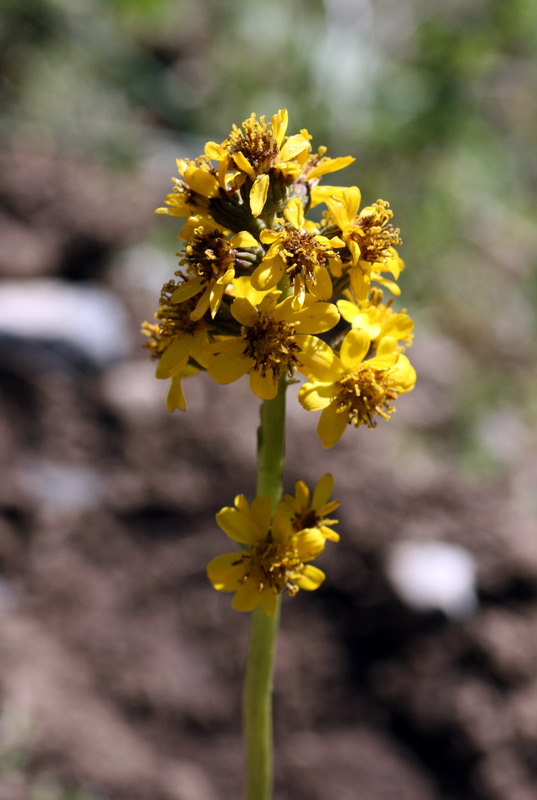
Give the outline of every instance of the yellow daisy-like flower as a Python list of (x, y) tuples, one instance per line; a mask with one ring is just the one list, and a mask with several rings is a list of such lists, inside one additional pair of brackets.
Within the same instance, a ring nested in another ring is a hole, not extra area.
[(294, 198), (288, 204), (284, 212), (287, 223), (281, 231), (265, 230), (260, 233), (262, 243), (270, 245), (265, 257), (252, 274), (252, 285), (261, 292), (274, 288), (286, 272), (294, 290), (293, 308), (297, 309), (302, 307), (307, 289), (317, 300), (326, 301), (332, 297), (332, 284), (328, 267), (334, 265), (338, 258), (331, 247), (345, 245), (337, 236), (331, 240), (319, 234), (313, 223), (306, 222), (302, 204), (299, 198)]
[(327, 518), (341, 503), (336, 500), (329, 500), (334, 484), (333, 476), (327, 473), (319, 480), (314, 489), (313, 496), (310, 501), (310, 491), (306, 484), (300, 480), (295, 483), (295, 496), (286, 494), (280, 503), (279, 507), (283, 513), (288, 513), (293, 529), (297, 531), (315, 529), (326, 539), (337, 542), (340, 538), (339, 534), (332, 530), (331, 526), (337, 524), (338, 520)]
[(351, 324), (353, 329), (362, 330), (369, 335), (372, 344), (389, 337), (400, 343), (400, 350), (412, 344), (413, 336), (414, 322), (404, 311), (397, 313), (392, 310), (392, 298), (386, 304), (382, 304), (383, 294), (382, 289), (374, 288), (368, 299), (356, 302), (348, 290), (344, 292), (345, 298), (336, 302), (342, 317)]
[(301, 154), (310, 150), (310, 140), (301, 133), (285, 138), (288, 122), (288, 115), (286, 109), (282, 109), (272, 116), (270, 125), (266, 123), (264, 117), (257, 118), (254, 112), (242, 125), (242, 129), (234, 125), (230, 136), (220, 144), (209, 142), (205, 148), (205, 156), (222, 164), (226, 170), (230, 163), (244, 176), (252, 181), (249, 198), (252, 215), (256, 217), (261, 214), (266, 202), (269, 188), (271, 171), (276, 170), (283, 176), (284, 180), (291, 182), (297, 178), (302, 168), (296, 159)]
[(217, 523), (227, 536), (245, 547), (244, 550), (219, 556), (213, 559), (207, 567), (207, 574), (214, 588), (220, 591), (235, 592), (232, 602), (233, 609), (240, 611), (252, 611), (261, 603), (265, 612), (270, 615), (275, 613), (277, 596), (286, 591), (293, 597), (300, 589), (313, 590), (320, 586), (326, 576), (321, 570), (306, 563), (317, 557), (324, 549), (325, 539), (317, 529), (296, 532), (291, 525), (288, 515), (278, 512), (272, 518), (272, 505), (270, 499), (262, 496), (256, 497), (250, 506), (243, 494), (235, 498), (234, 507), (224, 507), (216, 516)]
[[(397, 285), (391, 281), (384, 279), (380, 273), (388, 271), (397, 279), (404, 265), (394, 248), (401, 244), (399, 229), (395, 229), (390, 223), (393, 213), (385, 200), (379, 200), (370, 206), (364, 208), (358, 213), (361, 197), (358, 187), (342, 188), (339, 194), (326, 196), (326, 203), (330, 211), (326, 223), (335, 225), (335, 233), (341, 237), (348, 250), (350, 262), (348, 266), (349, 277), (355, 296), (359, 299), (366, 299), (372, 279), (384, 284), (394, 292), (399, 293)], [(340, 276), (341, 270), (333, 274)]]
[(199, 294), (197, 302), (191, 313), (191, 320), (200, 320), (209, 308), (213, 319), (220, 306), (225, 290), (235, 276), (235, 261), (239, 249), (260, 247), (257, 241), (249, 232), (243, 231), (229, 239), (219, 226), (212, 224), (195, 225), (197, 218), (193, 218), (193, 224), (185, 226), (182, 235), (186, 240), (184, 257), (180, 259), (179, 264), (185, 267), (190, 278), (176, 288), (171, 298), (173, 303), (181, 303)]
[(209, 211), (210, 199), (219, 196), (222, 180), (215, 171), (208, 160), (202, 158), (195, 161), (184, 159), (176, 159), (177, 169), (183, 180), (173, 177), (174, 187), (172, 193), (168, 194), (165, 201), (166, 206), (155, 209), (157, 213), (180, 217), (188, 217), (201, 212), (208, 216)]
[(339, 440), (348, 424), (365, 425), (371, 428), (376, 426), (376, 414), (386, 419), (395, 411), (393, 404), (398, 395), (412, 390), (415, 383), (415, 372), (407, 357), (395, 351), (395, 339), (388, 338), (379, 342), (376, 356), (364, 361), (370, 349), (371, 338), (362, 330), (351, 330), (343, 340), (339, 357), (325, 344), (324, 361), (319, 357), (316, 364), (308, 368), (310, 380), (299, 390), (299, 400), (305, 409), (312, 411), (323, 410), (316, 430), (324, 448), (330, 448)]
[(142, 332), (150, 338), (146, 345), (153, 358), (160, 359), (156, 371), (156, 377), (160, 379), (172, 378), (172, 383), (167, 400), (167, 407), (170, 412), (176, 409), (186, 410), (186, 403), (181, 386), (181, 378), (193, 373), (188, 364), (191, 358), (201, 367), (206, 367), (206, 357), (203, 350), (209, 342), (207, 326), (203, 320), (192, 320), (191, 315), (196, 302), (195, 298), (176, 304), (172, 299), (177, 286), (175, 281), (170, 281), (163, 286), (160, 301), (160, 306), (155, 315), (157, 323), (143, 322)]
[(273, 292), (266, 295), (256, 307), (245, 297), (237, 297), (231, 307), (231, 314), (241, 326), (241, 337), (224, 337), (206, 348), (208, 374), (217, 384), (228, 384), (249, 373), (251, 390), (259, 399), (270, 400), (277, 395), (279, 377), (286, 374), (293, 375), (296, 369), (302, 369), (306, 356), (310, 360), (319, 340), (310, 334), (326, 332), (337, 324), (339, 316), (336, 306), (330, 303), (317, 303), (313, 297), (307, 296), (301, 309), (294, 310), (292, 296), (278, 303), (279, 292)]

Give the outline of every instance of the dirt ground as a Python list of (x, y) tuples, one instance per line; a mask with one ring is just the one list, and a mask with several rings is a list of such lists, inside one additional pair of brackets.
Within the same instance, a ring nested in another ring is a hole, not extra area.
[[(126, 333), (122, 354), (100, 361), (66, 336), (0, 332), (0, 504), (0, 741), (7, 753), (14, 730), (26, 725), (27, 733), (17, 744), (22, 767), (5, 757), (0, 782), (0, 800), (33, 800), (40, 775), (52, 775), (66, 787), (83, 786), (92, 798), (111, 800), (237, 800), (241, 788), (240, 687), (249, 618), (232, 611), (229, 596), (214, 593), (205, 576), (206, 562), (229, 547), (213, 515), (239, 491), (254, 494), (256, 402), (242, 383), (218, 388), (202, 375), (186, 385), (189, 413), (168, 415), (163, 406), (165, 387), (155, 380), (138, 335), (139, 321), (150, 315), (156, 301), (136, 264), (152, 254), (135, 249), (166, 186), (158, 175), (111, 181), (95, 166), (11, 153), (0, 170), (1, 230), (8, 245), (0, 259), (1, 276), (29, 288), (45, 278), (78, 290), (97, 285), (117, 301)], [(285, 488), (300, 477), (312, 482), (328, 470), (335, 474), (342, 541), (327, 548), (320, 565), (329, 576), (321, 590), (284, 602), (275, 684), (276, 800), (536, 800), (537, 794), (537, 539), (534, 524), (537, 459), (529, 441), (519, 448), (507, 475), (481, 482), (454, 468), (441, 434), (457, 404), (448, 386), (454, 378), (447, 346), (418, 341), (414, 352), (421, 383), (405, 400), (392, 421), (374, 431), (350, 431), (336, 449), (323, 453), (314, 433), (314, 421), (290, 395)], [(386, 578), (386, 558), (395, 542), (440, 540), (463, 546), (477, 564), (478, 608), (463, 620), (450, 618), (440, 611), (419, 612), (402, 603)]]

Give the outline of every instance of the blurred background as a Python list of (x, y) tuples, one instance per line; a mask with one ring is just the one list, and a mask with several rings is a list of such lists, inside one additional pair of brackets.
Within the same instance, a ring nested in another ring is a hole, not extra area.
[(322, 556), (328, 579), (320, 591), (284, 603), (275, 692), (276, 800), (535, 800), (537, 796), (537, 640), (536, 255), (537, 8), (533, 0), (427, 1), (423, 0), (229, 0), (3, 0), (0, 18), (0, 460), (0, 800), (233, 800), (241, 787), (240, 687), (248, 623), (205, 580), (206, 561), (228, 548), (213, 515), (239, 491), (254, 494), (256, 401), (242, 383), (217, 388), (202, 376), (186, 384), (189, 412), (170, 415), (164, 410), (165, 384), (155, 380), (138, 326), (156, 310), (160, 286), (176, 270), (176, 220), (152, 215), (168, 191), (177, 156), (196, 157), (207, 139), (222, 141), (234, 121), (288, 107), (291, 134), (305, 126), (331, 156), (354, 155), (357, 163), (330, 182), (357, 183), (367, 204), (381, 197), (391, 202), (404, 242), (403, 304), (416, 320), (416, 342), (409, 354), (419, 374), (415, 392), (399, 400), (397, 415), (374, 431), (348, 431), (339, 446), (324, 453), (315, 435), (316, 419), (290, 398), (286, 490), (300, 477), (313, 483), (327, 470), (335, 475), (343, 541)]

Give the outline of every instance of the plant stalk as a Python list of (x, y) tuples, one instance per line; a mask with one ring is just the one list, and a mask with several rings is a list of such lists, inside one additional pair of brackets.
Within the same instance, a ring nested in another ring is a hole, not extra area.
[[(280, 612), (280, 597), (278, 597), (276, 611), (273, 616), (267, 615), (260, 604), (252, 614), (250, 636), (243, 692), (243, 724), (245, 743), (245, 757), (246, 763), (244, 800), (271, 800), (273, 792), (273, 767), (272, 698), (273, 669)], [(285, 435), (285, 405), (286, 377), (280, 379), (277, 396), (273, 400), (262, 402), (260, 425), (258, 429), (258, 461), (257, 494), (268, 496), (272, 501), (274, 511), (281, 497)]]

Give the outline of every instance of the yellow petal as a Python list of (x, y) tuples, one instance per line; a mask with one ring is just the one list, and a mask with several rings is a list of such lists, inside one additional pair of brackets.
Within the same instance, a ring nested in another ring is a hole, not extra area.
[(240, 585), (240, 579), (244, 572), (244, 566), (239, 553), (231, 553), (218, 556), (210, 561), (207, 567), (207, 575), (213, 587), (219, 591), (236, 591)]
[(231, 238), (230, 242), (230, 246), (235, 249), (240, 248), (258, 248), (259, 244), (253, 235), (246, 231), (241, 231)]
[(276, 258), (270, 259), (264, 258), (252, 274), (251, 279), (252, 288), (262, 292), (269, 290), (278, 284), (284, 273), (285, 269), (285, 263), (278, 255)]
[(255, 171), (243, 153), (239, 152), (233, 153), (233, 158), (237, 167), (243, 172), (245, 173), (254, 181), (256, 177)]
[(297, 332), (308, 334), (322, 333), (331, 329), (337, 324), (340, 318), (339, 312), (334, 304), (330, 303), (316, 302), (312, 305), (306, 303), (302, 309), (294, 313), (292, 320), (295, 325)]
[(300, 508), (306, 508), (309, 503), (310, 492), (308, 487), (302, 480), (298, 480), (295, 484), (296, 501)]
[(250, 580), (247, 580), (236, 592), (232, 601), (232, 606), (235, 610), (247, 612), (252, 611), (259, 603), (261, 599), (261, 594), (258, 590), (257, 586)]
[[(210, 304), (211, 292), (210, 288), (206, 288), (205, 290), (198, 300), (197, 304), (189, 316), (192, 321), (199, 321), (204, 315), (208, 309)], [(211, 315), (214, 317), (214, 314)]]
[(180, 375), (172, 378), (166, 401), (166, 409), (171, 412), (175, 410), (186, 410), (186, 401), (182, 389), (181, 382), (182, 376)]
[(350, 371), (360, 364), (368, 353), (370, 345), (370, 337), (364, 331), (352, 329), (344, 338), (341, 347), (340, 356), (342, 364), (345, 369)]
[(354, 162), (355, 158), (349, 156), (345, 157), (339, 157), (334, 159), (328, 158), (324, 159), (307, 174), (307, 181), (311, 180), (332, 172), (345, 168)]
[(303, 570), (301, 575), (295, 580), (296, 585), (301, 589), (311, 591), (315, 590), (322, 584), (325, 579), (325, 574), (319, 569), (312, 565), (306, 565)]
[(272, 515), (272, 503), (269, 497), (263, 496), (257, 496), (252, 503), (250, 509), (252, 516), (260, 532), (260, 536), (266, 536), (269, 529)]
[(318, 300), (327, 301), (331, 299), (333, 290), (332, 283), (328, 271), (324, 266), (317, 269), (315, 276), (315, 283), (308, 281), (308, 287), (310, 291)]
[(260, 215), (265, 205), (269, 187), (270, 179), (266, 173), (258, 176), (255, 180), (250, 192), (249, 200), (250, 202), (250, 208), (253, 216), (256, 217)]
[(282, 233), (268, 229), (266, 229), (261, 232), (260, 237), (261, 242), (265, 244), (271, 244), (276, 241), (282, 239)]
[(180, 284), (174, 291), (170, 299), (171, 303), (181, 303), (192, 297), (201, 291), (203, 287), (202, 278), (198, 277)]
[(323, 448), (329, 448), (336, 444), (341, 437), (347, 425), (348, 420), (348, 416), (346, 412), (337, 413), (337, 407), (334, 402), (322, 411), (317, 428), (317, 434), (321, 440)]
[[(243, 376), (251, 366), (251, 360), (241, 355), (243, 351), (237, 352), (227, 349), (215, 355), (207, 356), (207, 372), (210, 378), (219, 384), (227, 384), (233, 382)], [(236, 340), (242, 349), (244, 345), (242, 340)]]
[(304, 212), (302, 203), (299, 198), (293, 198), (288, 203), (284, 211), (284, 218), (294, 227), (298, 229), (304, 226)]
[(395, 390), (399, 393), (405, 393), (412, 390), (414, 388), (416, 380), (416, 372), (406, 356), (400, 355), (396, 365), (390, 371), (390, 378), (393, 382)]
[(233, 302), (230, 309), (232, 315), (240, 324), (248, 327), (254, 324), (258, 319), (259, 315), (257, 311), (249, 300), (243, 297), (238, 297)]
[(187, 183), (192, 190), (208, 198), (216, 196), (219, 192), (220, 187), (218, 181), (214, 175), (200, 168), (189, 165), (185, 171), (184, 176)]
[(231, 507), (223, 507), (216, 515), (216, 521), (218, 525), (226, 534), (230, 538), (242, 544), (251, 545), (261, 538), (257, 528), (253, 525), (251, 520), (235, 508)]
[(288, 138), (284, 145), (280, 150), (279, 158), (280, 162), (288, 161), (294, 158), (298, 154), (305, 150), (309, 149), (310, 145), (309, 141), (301, 134), (297, 134)]
[[(327, 540), (335, 542), (339, 542), (341, 537), (338, 533), (334, 531), (330, 528), (325, 525), (321, 525), (319, 528), (320, 533), (324, 536)], [(333, 519), (332, 523), (335, 524), (338, 522)]]
[(314, 490), (312, 504), (313, 508), (318, 509), (327, 503), (333, 491), (334, 485), (334, 477), (329, 473), (327, 473), (321, 477), (317, 483)]
[(205, 144), (204, 152), (207, 158), (218, 161), (224, 160), (229, 154), (227, 150), (219, 144), (215, 142), (210, 141)]
[(293, 540), (295, 544), (299, 558), (302, 562), (312, 560), (322, 553), (326, 546), (326, 539), (316, 527), (302, 530)]
[(349, 276), (352, 290), (355, 296), (358, 300), (362, 300), (366, 299), (370, 288), (370, 280), (369, 276), (366, 276), (360, 268), (353, 268), (349, 270)]
[(303, 385), (298, 393), (298, 397), (299, 401), (304, 408), (309, 411), (316, 411), (324, 409), (331, 403), (337, 392), (333, 383), (325, 383), (309, 382)]
[(279, 148), (281, 148), (282, 144), (288, 125), (288, 113), (286, 109), (280, 109), (276, 114), (272, 116), (271, 121), (273, 134)]
[(343, 373), (339, 359), (329, 345), (317, 337), (308, 335), (301, 337), (300, 342), (301, 352), (298, 357), (300, 364), (299, 369), (302, 374), (309, 378), (314, 378), (320, 381), (330, 381), (337, 380), (339, 376)]
[(170, 370), (172, 369), (189, 354), (190, 349), (192, 342), (192, 337), (187, 335), (182, 336), (182, 337), (175, 339), (171, 345), (163, 354), (160, 359), (159, 366), (159, 371), (164, 375)]
[(346, 322), (352, 323), (355, 318), (359, 312), (358, 306), (354, 303), (350, 301), (346, 300), (338, 300), (336, 304), (341, 315)]
[(278, 389), (278, 382), (272, 378), (272, 373), (267, 372), (264, 377), (259, 371), (252, 369), (250, 373), (250, 387), (253, 393), (259, 398), (263, 400), (270, 400), (276, 397)]

